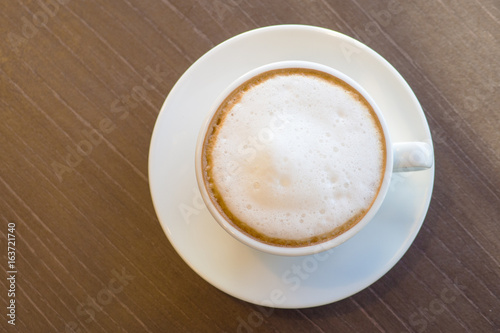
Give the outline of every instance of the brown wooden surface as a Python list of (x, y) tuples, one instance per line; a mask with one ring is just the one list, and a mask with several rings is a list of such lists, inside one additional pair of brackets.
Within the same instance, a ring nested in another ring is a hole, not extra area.
[[(0, 281), (0, 332), (237, 332), (242, 320), (254, 317), (252, 332), (500, 332), (500, 4), (498, 0), (358, 1), (145, 0), (103, 1), (88, 0), (11, 0), (0, 2), (0, 240), (2, 277)], [(155, 120), (168, 92), (186, 69), (212, 47), (234, 35), (258, 27), (289, 23), (299, 23), (329, 28), (361, 40), (391, 62), (411, 86), (424, 108), (434, 139), (436, 159), (435, 189), (427, 217), (418, 237), (400, 262), (381, 279), (356, 295), (333, 304), (302, 310), (274, 310), (261, 315), (262, 309), (222, 293), (191, 270), (172, 247), (161, 228), (152, 205), (147, 176), (148, 149)], [(8, 324), (7, 236), (9, 223), (16, 224), (16, 326)], [(144, 86), (145, 75), (159, 67), (161, 74), (143, 99), (134, 99), (134, 92)], [(101, 131), (82, 158), (69, 157), (94, 129)]]

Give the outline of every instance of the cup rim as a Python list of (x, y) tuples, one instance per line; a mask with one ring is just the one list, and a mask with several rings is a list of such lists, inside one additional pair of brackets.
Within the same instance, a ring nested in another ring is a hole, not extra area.
[[(382, 204), (388, 191), (393, 165), (393, 155), (392, 142), (390, 138), (388, 128), (382, 113), (373, 99), (359, 83), (337, 69), (316, 62), (297, 60), (289, 60), (271, 63), (252, 69), (235, 80), (218, 96), (210, 108), (207, 116), (200, 130), (196, 144), (195, 157), (195, 168), (197, 183), (203, 200), (209, 212), (221, 227), (235, 239), (253, 248), (269, 254), (284, 256), (303, 256), (322, 252), (338, 246), (354, 236), (372, 220)], [(253, 238), (238, 229), (223, 216), (216, 207), (206, 187), (202, 169), (202, 159), (203, 147), (207, 133), (213, 118), (219, 106), (232, 91), (251, 78), (267, 71), (286, 68), (301, 68), (318, 70), (333, 75), (350, 85), (360, 93), (372, 107), (380, 123), (385, 140), (386, 150), (386, 165), (381, 186), (377, 196), (368, 211), (359, 222), (343, 233), (331, 239), (316, 244), (297, 247), (290, 247), (268, 244)]]

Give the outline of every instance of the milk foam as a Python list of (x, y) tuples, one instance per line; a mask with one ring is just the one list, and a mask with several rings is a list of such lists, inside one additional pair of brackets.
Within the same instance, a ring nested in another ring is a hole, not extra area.
[(345, 87), (316, 76), (295, 73), (272, 76), (248, 89), (226, 113), (216, 127), (211, 139), (209, 178), (212, 184), (218, 191), (227, 209), (239, 220), (255, 231), (268, 237), (286, 240), (301, 240), (321, 236), (358, 219), (371, 205), (378, 192), (385, 163), (382, 133), (378, 124), (367, 105), (354, 93), (346, 91)]

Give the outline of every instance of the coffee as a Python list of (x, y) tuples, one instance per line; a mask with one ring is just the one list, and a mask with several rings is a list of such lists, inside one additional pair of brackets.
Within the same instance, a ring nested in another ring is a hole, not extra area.
[(329, 240), (347, 231), (360, 221), (372, 205), (380, 190), (386, 165), (386, 144), (380, 121), (371, 106), (359, 92), (343, 81), (329, 74), (317, 70), (301, 68), (289, 68), (272, 70), (256, 76), (239, 86), (220, 105), (211, 122), (203, 144), (202, 161), (204, 182), (212, 201), (219, 211), (229, 222), (248, 235), (262, 242), (275, 245), (293, 247), (312, 245)]

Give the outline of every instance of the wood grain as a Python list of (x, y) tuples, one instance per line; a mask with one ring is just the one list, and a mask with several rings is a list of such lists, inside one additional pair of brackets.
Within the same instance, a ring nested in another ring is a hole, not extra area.
[[(16, 332), (500, 332), (500, 131), (500, 6), (497, 0), (365, 1), (308, 0), (304, 1), (182, 0), (130, 0), (101, 2), (94, 0), (17, 0), (0, 2), (0, 155), (0, 230), (2, 279), (0, 331)], [(335, 30), (361, 40), (388, 60), (403, 75), (421, 102), (432, 132), (436, 157), (435, 187), (427, 218), (413, 245), (397, 265), (373, 285), (351, 297), (329, 305), (307, 309), (288, 310), (262, 308), (228, 296), (202, 279), (179, 257), (164, 235), (153, 208), (148, 183), (148, 150), (155, 120), (168, 92), (188, 67), (207, 51), (232, 36), (257, 27), (288, 23), (310, 24)], [(9, 223), (16, 223), (16, 326), (8, 324), (7, 236)]]

